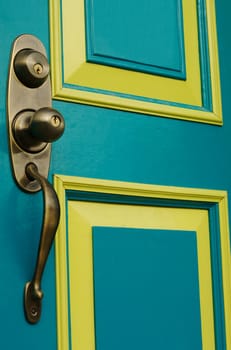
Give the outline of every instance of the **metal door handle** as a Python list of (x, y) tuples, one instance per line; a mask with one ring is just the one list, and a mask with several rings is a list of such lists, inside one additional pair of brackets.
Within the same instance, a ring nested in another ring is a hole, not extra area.
[(13, 45), (9, 71), (8, 88), (8, 121), (9, 141), (12, 165), (14, 176), (16, 181), (20, 188), (29, 193), (36, 192), (42, 189), (43, 193), (44, 207), (44, 213), (42, 229), (39, 248), (37, 256), (37, 262), (32, 280), (26, 284), (25, 288), (24, 301), (26, 319), (31, 323), (35, 323), (40, 319), (41, 311), (41, 302), (43, 294), (41, 288), (41, 280), (48, 256), (56, 231), (59, 222), (60, 210), (58, 199), (56, 194), (50, 183), (46, 179), (48, 175), (51, 149), (51, 143), (59, 138), (62, 134), (64, 130), (64, 120), (61, 114), (57, 111), (51, 108), (51, 88), (49, 71), (49, 67), (44, 46), (37, 38), (31, 35), (22, 35), (16, 39)]
[(26, 284), (25, 289), (24, 299), (25, 313), (27, 320), (31, 323), (36, 323), (40, 319), (41, 311), (41, 302), (43, 295), (41, 288), (41, 281), (48, 255), (54, 239), (60, 216), (60, 208), (58, 199), (56, 194), (53, 188), (49, 182), (40, 174), (36, 165), (31, 163), (26, 166), (26, 172), (27, 176), (33, 180), (37, 180), (40, 184), (43, 192), (44, 210), (42, 229), (38, 253), (37, 257), (37, 261), (34, 273), (32, 280)]

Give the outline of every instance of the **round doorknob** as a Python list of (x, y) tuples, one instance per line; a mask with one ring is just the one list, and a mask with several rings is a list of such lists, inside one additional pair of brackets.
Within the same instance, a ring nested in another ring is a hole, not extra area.
[(24, 85), (30, 88), (36, 88), (42, 85), (46, 80), (49, 74), (49, 64), (46, 57), (40, 52), (36, 51), (32, 49), (23, 49), (16, 54), (14, 61), (14, 70), (17, 77)]
[(62, 136), (65, 128), (64, 118), (58, 111), (49, 107), (45, 107), (36, 111), (30, 110), (23, 111), (18, 114), (15, 119), (13, 123), (13, 132), (16, 143), (24, 150), (28, 152), (35, 153), (42, 151), (46, 147), (47, 143), (53, 142)]
[(46, 108), (42, 108), (35, 112), (31, 119), (29, 127), (29, 131), (31, 135), (37, 139), (37, 140), (45, 142), (51, 142), (55, 141), (62, 136), (65, 127), (64, 120), (63, 116), (56, 110), (48, 107), (44, 107)]

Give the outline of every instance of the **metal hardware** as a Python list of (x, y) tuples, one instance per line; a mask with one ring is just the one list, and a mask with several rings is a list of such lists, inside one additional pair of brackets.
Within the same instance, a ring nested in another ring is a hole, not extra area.
[(29, 179), (36, 179), (40, 184), (43, 192), (44, 206), (44, 216), (42, 230), (36, 264), (34, 275), (32, 280), (26, 284), (25, 289), (24, 300), (25, 314), (28, 322), (32, 323), (36, 323), (40, 319), (41, 311), (41, 302), (43, 295), (41, 288), (41, 281), (43, 273), (47, 259), (52, 243), (54, 239), (60, 216), (60, 208), (58, 199), (56, 194), (53, 188), (49, 182), (39, 173), (36, 164), (31, 163), (26, 166), (26, 172)]
[(25, 172), (26, 164), (31, 163), (36, 164), (41, 174), (46, 178), (48, 175), (51, 147), (50, 143), (62, 135), (64, 128), (64, 122), (63, 118), (59, 112), (51, 109), (51, 88), (49, 72), (49, 65), (47, 61), (45, 48), (41, 42), (35, 37), (31, 35), (22, 35), (16, 39), (13, 45), (9, 71), (8, 92), (8, 119), (9, 139), (14, 176), (19, 186), (24, 190), (28, 192), (36, 192), (40, 190), (41, 186), (37, 180), (33, 181), (29, 180)]
[(49, 65), (47, 59), (43, 53), (30, 49), (23, 49), (18, 52), (15, 57), (14, 62), (14, 70), (18, 79), (26, 86), (30, 88), (36, 88), (40, 86), (45, 82), (48, 77), (49, 73)]
[(62, 116), (58, 111), (51, 108), (46, 107), (40, 109), (36, 112), (28, 110), (23, 111), (18, 114), (15, 118), (12, 125), (13, 135), (16, 142), (24, 151), (32, 153), (36, 153), (42, 151), (46, 146), (48, 142), (52, 142), (56, 140), (63, 134), (64, 130), (64, 120)]
[(51, 108), (51, 88), (49, 72), (49, 65), (46, 56), (45, 48), (37, 38), (31, 35), (22, 35), (16, 39), (13, 45), (9, 71), (8, 92), (8, 122), (9, 140), (12, 164), (15, 179), (18, 185), (26, 192), (38, 192), (41, 188), (43, 192), (44, 210), (42, 230), (34, 275), (31, 281), (26, 284), (24, 296), (24, 304), (26, 319), (31, 323), (35, 323), (40, 319), (41, 311), (41, 302), (43, 294), (41, 290), (41, 281), (46, 262), (56, 231), (59, 222), (60, 212), (59, 204), (57, 196), (51, 185), (46, 179), (48, 175), (50, 159), (51, 147), (50, 143), (58, 139), (64, 133), (64, 121), (62, 115), (57, 111)]

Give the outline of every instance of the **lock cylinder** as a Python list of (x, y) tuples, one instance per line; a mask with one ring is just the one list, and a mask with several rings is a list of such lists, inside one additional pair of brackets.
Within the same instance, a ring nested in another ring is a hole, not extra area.
[(26, 86), (30, 88), (37, 88), (41, 86), (46, 80), (49, 75), (49, 64), (46, 57), (40, 52), (36, 51), (32, 49), (23, 49), (18, 52), (15, 57), (14, 62), (14, 70), (16, 75), (20, 82), (21, 82)]

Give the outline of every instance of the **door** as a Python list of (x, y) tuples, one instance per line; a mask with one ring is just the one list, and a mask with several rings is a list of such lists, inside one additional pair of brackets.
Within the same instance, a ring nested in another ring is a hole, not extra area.
[[(11, 0), (0, 4), (1, 116), (0, 122), (1, 186), (1, 231), (0, 236), (1, 276), (0, 301), (1, 349), (120, 350), (131, 349), (222, 350), (231, 348), (230, 256), (228, 206), (231, 191), (229, 85), (231, 78), (230, 63), (231, 55), (229, 29), (231, 6), (228, 0), (171, 1), (146, 1), (61, 0), (26, 0), (22, 3)], [(33, 274), (42, 223), (43, 205), (41, 192), (31, 195), (20, 190), (13, 178), (8, 143), (6, 113), (7, 76), (11, 46), (16, 36), (27, 33), (37, 36), (45, 45), (51, 61), (53, 106), (63, 114), (67, 127), (62, 138), (53, 144), (49, 178), (56, 188), (61, 208), (61, 218), (55, 244), (51, 251), (43, 277), (42, 286), (44, 292), (41, 321), (33, 326), (26, 322), (23, 310), (23, 287)]]

